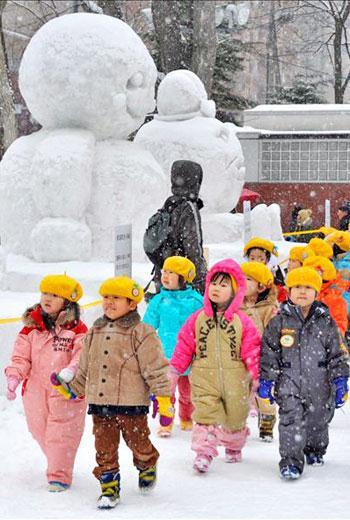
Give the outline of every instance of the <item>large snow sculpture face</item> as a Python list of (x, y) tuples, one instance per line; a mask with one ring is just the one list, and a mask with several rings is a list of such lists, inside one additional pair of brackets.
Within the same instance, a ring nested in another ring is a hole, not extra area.
[(55, 18), (43, 26), (33, 37), (24, 53), (19, 73), (19, 81), (20, 89), (30, 111), (44, 128), (76, 127), (91, 130), (97, 139), (116, 138), (125, 138), (143, 123), (145, 115), (154, 109), (154, 87), (156, 79), (156, 67), (144, 44), (132, 29), (122, 21), (109, 16), (84, 13), (78, 13)]

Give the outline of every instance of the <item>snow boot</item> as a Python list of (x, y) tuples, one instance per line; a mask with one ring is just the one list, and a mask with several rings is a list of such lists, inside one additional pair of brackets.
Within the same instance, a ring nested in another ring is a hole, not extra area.
[(320, 466), (324, 465), (324, 460), (322, 455), (317, 455), (313, 453), (308, 453), (310, 454), (306, 454), (306, 462), (308, 465), (315, 466)]
[(180, 426), (181, 430), (186, 431), (191, 431), (193, 427), (193, 423), (192, 420), (180, 420)]
[(156, 484), (157, 476), (157, 469), (155, 465), (151, 467), (144, 470), (139, 469), (139, 478), (138, 485), (141, 492), (146, 494), (154, 488)]
[(173, 425), (173, 423), (169, 424), (171, 425), (164, 426), (160, 426), (157, 431), (157, 435), (162, 438), (166, 438), (171, 436)]
[(235, 450), (227, 448), (225, 450), (225, 461), (228, 463), (238, 463), (242, 461), (242, 454), (241, 450)]
[(295, 480), (299, 478), (300, 478), (301, 474), (300, 470), (295, 466), (293, 465), (287, 465), (289, 466), (285, 466), (280, 469), (280, 475), (282, 479), (287, 480)]
[(49, 484), (48, 489), (49, 492), (61, 492), (66, 490), (69, 489), (70, 485), (57, 481), (51, 481), (47, 484)]
[(212, 459), (213, 458), (208, 455), (197, 455), (195, 459), (193, 464), (193, 468), (200, 474), (205, 473), (209, 470), (210, 462), (211, 464)]
[(120, 499), (120, 476), (119, 472), (113, 473), (115, 472), (111, 471), (102, 474), (100, 478), (101, 487), (102, 493), (98, 499), (97, 504), (98, 509), (110, 509), (115, 507), (119, 503)]
[(259, 438), (264, 442), (272, 442), (273, 438), (273, 428), (275, 424), (277, 418), (273, 415), (261, 414), (259, 414)]

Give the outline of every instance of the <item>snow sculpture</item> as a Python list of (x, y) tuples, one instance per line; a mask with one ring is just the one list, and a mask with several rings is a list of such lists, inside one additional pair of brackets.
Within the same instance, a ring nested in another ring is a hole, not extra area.
[(281, 224), (281, 210), (279, 205), (275, 203), (268, 206), (265, 204), (259, 204), (251, 210), (251, 235), (254, 236), (263, 237), (272, 241), (279, 241), (284, 240)]
[(38, 261), (88, 260), (92, 257), (97, 259), (112, 260), (114, 249), (114, 231), (117, 224), (132, 222), (134, 233), (134, 254), (143, 250), (141, 237), (149, 217), (162, 203), (167, 194), (165, 177), (160, 166), (148, 151), (125, 139), (142, 124), (146, 114), (154, 109), (154, 88), (157, 72), (154, 63), (142, 41), (126, 23), (112, 17), (87, 13), (78, 13), (55, 18), (43, 26), (33, 37), (24, 53), (19, 74), (19, 86), (30, 111), (43, 128), (34, 134), (17, 139), (7, 151), (0, 166), (0, 234), (7, 251), (31, 256)]
[(170, 187), (170, 170), (172, 162), (179, 159), (188, 159), (200, 163), (203, 169), (203, 180), (200, 195), (205, 205), (202, 213), (217, 213), (228, 212), (234, 208), (241, 192), (244, 180), (245, 171), (242, 151), (239, 141), (235, 134), (235, 125), (221, 122), (215, 118), (215, 101), (209, 100), (203, 84), (195, 74), (186, 70), (178, 70), (168, 73), (158, 87), (157, 104), (158, 113), (151, 122), (144, 125), (136, 135), (135, 141), (151, 152), (162, 166), (167, 175), (168, 181)]

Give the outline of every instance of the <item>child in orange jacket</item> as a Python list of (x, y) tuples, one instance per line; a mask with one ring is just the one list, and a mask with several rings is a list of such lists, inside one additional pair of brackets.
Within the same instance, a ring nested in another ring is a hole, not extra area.
[(49, 485), (48, 490), (54, 492), (67, 490), (71, 484), (75, 457), (83, 433), (86, 407), (84, 400), (68, 401), (53, 389), (50, 382), (50, 375), (54, 369), (64, 380), (71, 380), (76, 372), (83, 340), (88, 329), (80, 319), (80, 309), (77, 302), (83, 294), (80, 283), (66, 275), (47, 275), (40, 283), (41, 298), (39, 303), (26, 310), (23, 317), (24, 326), (16, 338), (10, 365), (4, 370), (7, 380), (7, 398), (11, 400), (15, 399), (17, 386), (23, 381), (22, 392), (24, 409), (29, 431), (39, 444), (47, 459), (47, 478)]
[(317, 299), (323, 303), (328, 307), (330, 315), (336, 323), (343, 338), (344, 338), (348, 327), (348, 318), (347, 305), (342, 295), (342, 291), (337, 282), (337, 272), (332, 262), (327, 258), (320, 256), (311, 256), (304, 261), (303, 265), (306, 267), (312, 267), (319, 273), (322, 278), (322, 287)]

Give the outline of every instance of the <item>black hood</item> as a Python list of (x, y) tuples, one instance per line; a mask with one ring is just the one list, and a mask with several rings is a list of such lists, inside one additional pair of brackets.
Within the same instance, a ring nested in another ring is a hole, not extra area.
[(341, 205), (340, 205), (338, 209), (348, 213), (349, 216), (350, 212), (350, 201), (348, 201), (346, 202)]
[(197, 200), (198, 198), (203, 176), (203, 172), (201, 166), (196, 162), (185, 160), (179, 160), (172, 163), (171, 174), (171, 190), (173, 195), (183, 197), (190, 200)]

